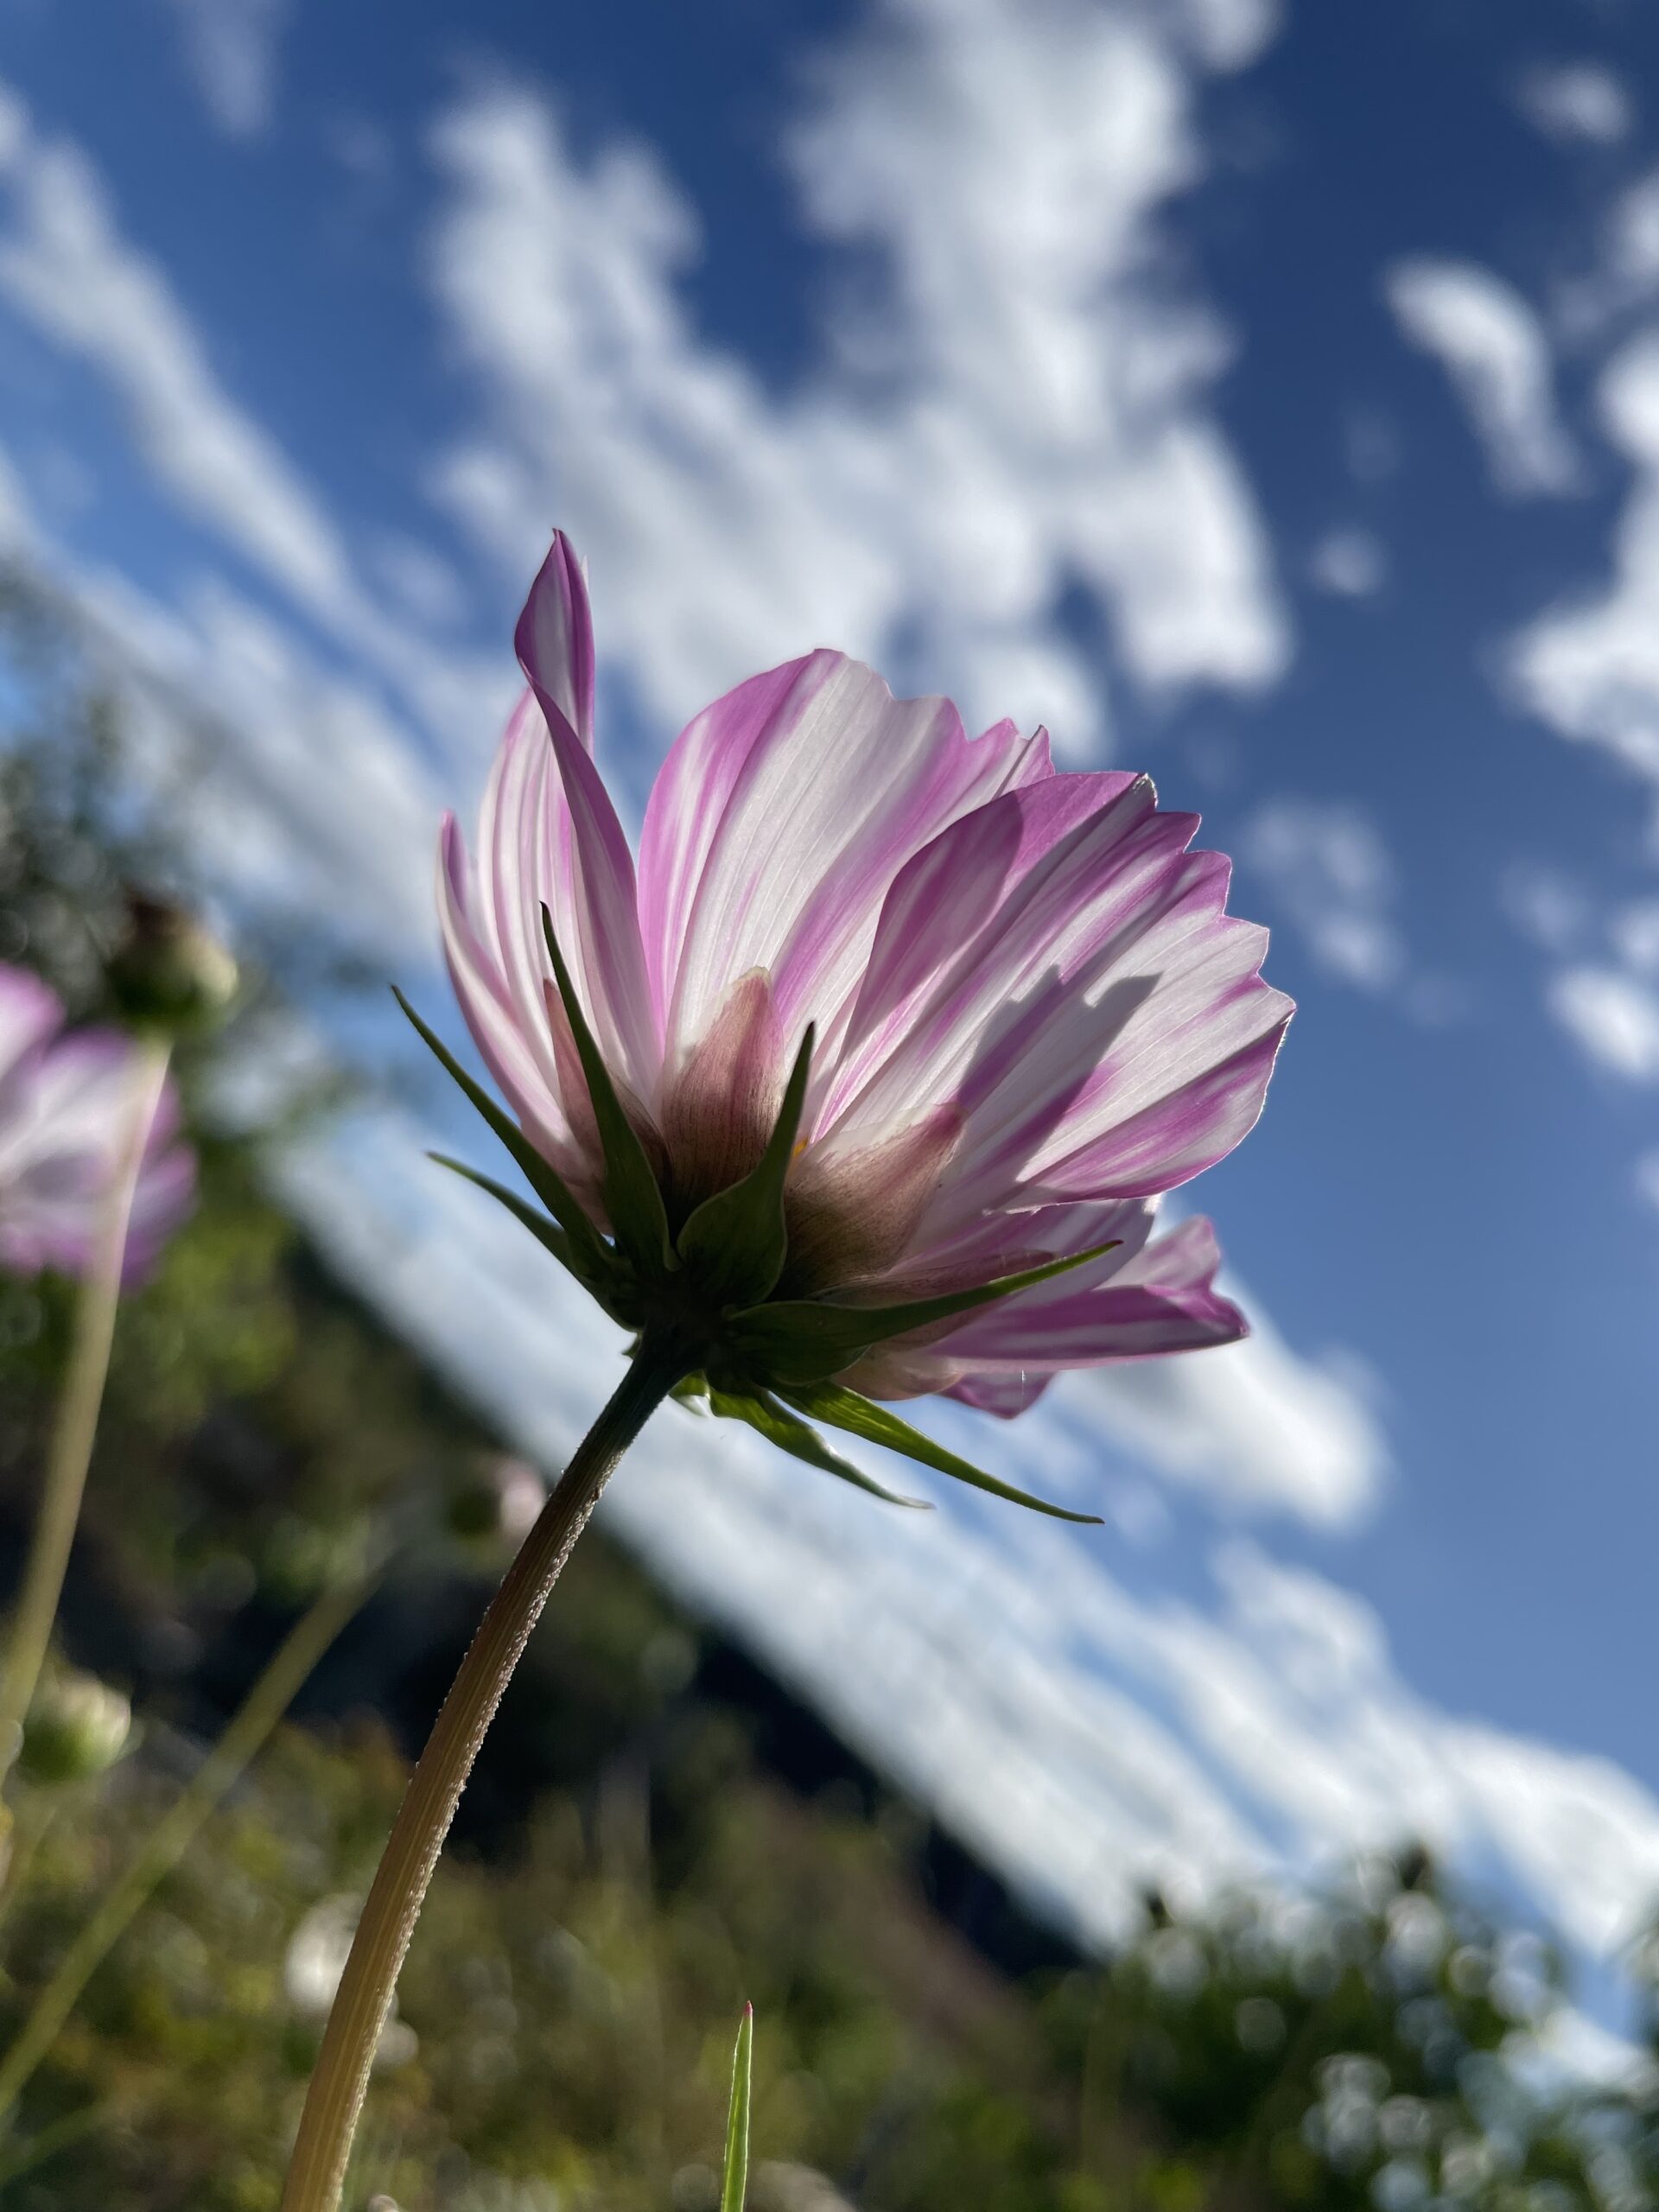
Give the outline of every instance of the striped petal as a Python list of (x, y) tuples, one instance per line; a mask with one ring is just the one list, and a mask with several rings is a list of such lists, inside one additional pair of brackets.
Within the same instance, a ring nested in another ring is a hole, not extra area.
[(925, 1343), (903, 1338), (869, 1355), (842, 1380), (870, 1395), (898, 1398), (942, 1391), (1007, 1418), (1027, 1407), (1058, 1371), (1185, 1351), (1236, 1341), (1248, 1332), (1243, 1315), (1213, 1287), (1220, 1257), (1211, 1224), (1198, 1217), (1181, 1223), (1169, 1236), (1149, 1241), (1150, 1209), (1126, 1208), (1061, 1207), (1045, 1209), (1033, 1217), (1033, 1250), (1088, 1249), (1082, 1240), (1123, 1231), (1123, 1245), (1088, 1267), (976, 1312), (964, 1324)]
[(859, 985), (890, 884), (909, 859), (949, 823), (1005, 789), (1050, 774), (1046, 739), (1023, 737), (1007, 722), (970, 742), (954, 708), (943, 699), (898, 700), (871, 670), (839, 654), (821, 651), (742, 683), (689, 724), (658, 775), (648, 804), (641, 851), (641, 916), (654, 999), (663, 1015), (669, 1067), (707, 1032), (734, 977), (759, 967), (770, 974), (778, 1018), (785, 1034), (798, 1035), (809, 1019), (817, 1024), (820, 1065), (829, 1070)]

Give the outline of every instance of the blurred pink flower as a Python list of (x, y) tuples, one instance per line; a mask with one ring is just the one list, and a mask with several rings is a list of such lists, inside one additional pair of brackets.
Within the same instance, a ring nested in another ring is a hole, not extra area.
[[(139, 1048), (121, 1032), (99, 1027), (65, 1032), (63, 1006), (51, 989), (30, 972), (0, 963), (0, 1268), (25, 1275), (48, 1268), (79, 1275), (89, 1264), (99, 1232), (101, 1205), (130, 1136), (143, 1075)], [(124, 1271), (128, 1281), (144, 1273), (189, 1209), (194, 1185), (194, 1154), (178, 1141), (177, 1096), (168, 1083), (151, 1121), (129, 1225)]]
[(1219, 1255), (1208, 1222), (1193, 1218), (1154, 1238), (1153, 1200), (1229, 1153), (1255, 1122), (1292, 1003), (1260, 979), (1266, 931), (1226, 915), (1227, 860), (1189, 849), (1198, 817), (1160, 810), (1146, 776), (1054, 772), (1046, 737), (1001, 721), (973, 741), (946, 700), (898, 700), (867, 666), (823, 650), (747, 680), (691, 720), (654, 782), (636, 864), (592, 755), (594, 655), (584, 577), (562, 534), (533, 586), (515, 640), (530, 686), (512, 719), (484, 800), (474, 869), (452, 818), (442, 829), (439, 893), (447, 960), (472, 1035), (526, 1137), (599, 1228), (607, 1227), (607, 1155), (543, 937), (543, 906), (608, 1076), (661, 1188), (671, 1237), (699, 1205), (757, 1166), (808, 1022), (816, 1039), (784, 1197), (788, 1248), (772, 1298), (846, 1306), (916, 1300), (1112, 1244), (1074, 1271), (863, 1349), (836, 1380), (879, 1399), (943, 1391), (1005, 1416), (1027, 1407), (1057, 1370), (1230, 1342), (1245, 1332), (1241, 1314), (1213, 1288)]

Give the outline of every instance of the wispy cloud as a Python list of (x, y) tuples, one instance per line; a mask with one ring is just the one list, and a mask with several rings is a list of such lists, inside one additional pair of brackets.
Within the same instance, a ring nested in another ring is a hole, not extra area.
[(367, 585), (329, 504), (270, 434), (236, 398), (213, 365), (207, 343), (166, 271), (125, 232), (103, 181), (79, 146), (39, 130), (22, 102), (0, 83), (0, 298), (54, 346), (92, 369), (124, 410), (135, 453), (167, 499), (348, 653), (369, 664), (429, 733), (472, 755), (489, 734), (489, 718), (504, 695), (489, 671), (431, 642), (429, 620), (388, 611)]
[(1209, 406), (1228, 346), (1217, 318), (1175, 280), (1160, 226), (1202, 166), (1192, 121), (1192, 34), (1235, 54), (1262, 32), (1261, 10), (1103, 10), (1066, 0), (1015, 9), (1007, 0), (889, 0), (851, 41), (819, 60), (811, 100), (782, 141), (806, 231), (832, 245), (879, 249), (874, 290), (840, 297), (821, 369), (781, 397), (698, 333), (678, 285), (700, 236), (696, 212), (651, 149), (621, 142), (577, 156), (553, 107), (516, 87), (471, 94), (442, 121), (432, 148), (450, 195), (429, 264), (435, 295), (485, 397), (486, 428), (453, 444), (434, 474), (439, 493), (518, 573), (554, 511), (571, 524), (608, 586), (607, 648), (631, 670), (653, 711), (677, 715), (752, 668), (827, 637), (888, 662), (903, 641), (917, 680), (950, 683), (978, 715), (1049, 719), (1064, 746), (1086, 744), (1103, 720), (1097, 674), (1061, 616), (1078, 585), (1096, 601), (1128, 673), (1147, 685), (1263, 686), (1284, 667), (1289, 643), (1268, 545), (1247, 482)]
[(269, 127), (275, 109), (279, 46), (291, 13), (291, 0), (164, 0), (175, 21), (188, 72), (212, 121), (227, 137), (244, 139), (257, 137)]
[(1606, 582), (1541, 613), (1513, 640), (1503, 664), (1509, 682), (1521, 706), (1568, 737), (1603, 747), (1649, 784), (1659, 789), (1659, 338), (1643, 335), (1624, 346), (1604, 373), (1599, 409), (1605, 435), (1632, 466), (1637, 479), (1617, 528)]
[[(899, 1515), (768, 1453), (752, 1439), (671, 1410), (658, 1418), (601, 1509), (666, 1580), (804, 1688), (877, 1764), (906, 1776), (959, 1834), (1090, 1941), (1122, 1932), (1147, 1879), (1199, 1895), (1239, 1877), (1325, 1868), (1345, 1853), (1416, 1838), (1462, 1863), (1503, 1869), (1574, 1942), (1606, 1956), (1642, 1923), (1659, 1890), (1659, 1804), (1613, 1765), (1448, 1716), (1420, 1700), (1399, 1676), (1372, 1609), (1323, 1575), (1277, 1564), (1250, 1541), (1222, 1546), (1203, 1598), (1160, 1586), (1150, 1555), (1138, 1552), (1133, 1585), (1113, 1567), (1113, 1546), (941, 1484), (936, 1515)], [(412, 1138), (367, 1125), (298, 1165), (292, 1190), (318, 1232), (397, 1321), (530, 1450), (556, 1464), (588, 1417), (620, 1349), (590, 1308), (561, 1303), (550, 1262), (484, 1199), (458, 1185), (409, 1198)], [(1077, 1456), (1070, 1419), (1046, 1406), (993, 1436), (1004, 1471), (1038, 1483)]]
[(0, 186), (5, 192), (5, 219), (0, 226), (0, 296), (58, 346), (91, 363), (121, 397), (135, 445), (185, 512), (217, 532), (308, 607), (327, 607), (352, 589), (349, 561), (323, 507), (266, 432), (226, 396), (200, 336), (160, 268), (125, 240), (98, 174), (75, 145), (40, 134), (20, 100), (0, 86)]
[(1374, 598), (1387, 581), (1388, 562), (1385, 548), (1375, 533), (1360, 525), (1347, 525), (1330, 530), (1315, 543), (1308, 559), (1308, 576), (1316, 588), (1334, 596), (1358, 601)]
[(1394, 859), (1380, 831), (1366, 812), (1351, 802), (1285, 797), (1264, 802), (1248, 820), (1239, 842), (1239, 858), (1269, 883), (1274, 899), (1304, 938), (1315, 962), (1329, 976), (1369, 992), (1384, 992), (1401, 982), (1407, 969), (1407, 949), (1395, 912), (1398, 892)]
[(1579, 458), (1556, 413), (1551, 348), (1536, 312), (1512, 286), (1490, 270), (1471, 264), (1421, 257), (1395, 264), (1388, 272), (1384, 292), (1405, 339), (1440, 361), (1466, 409), (1497, 488), (1515, 497), (1569, 493), (1580, 482)]
[(1550, 981), (1547, 995), (1552, 1014), (1594, 1062), (1610, 1072), (1630, 1081), (1646, 1084), (1659, 1082), (1659, 994), (1631, 976), (1611, 967), (1577, 966), (1560, 970)]
[(1521, 115), (1545, 137), (1560, 143), (1612, 146), (1628, 138), (1636, 127), (1637, 111), (1634, 94), (1625, 79), (1605, 64), (1592, 60), (1536, 64), (1522, 72), (1515, 82), (1514, 99)]
[(1294, 1352), (1248, 1296), (1243, 1301), (1254, 1314), (1252, 1335), (1243, 1343), (1186, 1362), (1140, 1362), (1068, 1384), (1062, 1404), (1079, 1406), (1108, 1437), (1160, 1474), (1198, 1490), (1227, 1511), (1286, 1514), (1326, 1529), (1350, 1528), (1376, 1506), (1390, 1466), (1390, 1452), (1372, 1394), (1357, 1382), (1351, 1362), (1322, 1363)]

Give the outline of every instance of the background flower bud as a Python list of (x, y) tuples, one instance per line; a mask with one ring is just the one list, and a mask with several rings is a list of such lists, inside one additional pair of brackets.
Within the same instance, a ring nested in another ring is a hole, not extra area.
[(127, 892), (125, 930), (107, 965), (108, 980), (120, 1012), (133, 1024), (179, 1034), (211, 1027), (226, 1010), (238, 988), (238, 969), (233, 957), (193, 915), (168, 900), (134, 889)]
[(127, 1746), (132, 1726), (129, 1698), (88, 1673), (65, 1669), (48, 1676), (41, 1684), (25, 1721), (19, 1764), (26, 1778), (40, 1785), (60, 1785), (92, 1777), (111, 1768)]

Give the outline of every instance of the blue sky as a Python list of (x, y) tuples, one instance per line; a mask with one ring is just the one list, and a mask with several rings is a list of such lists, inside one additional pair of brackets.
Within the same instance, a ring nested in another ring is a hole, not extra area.
[[(1063, 1539), (957, 1497), (904, 1529), (684, 1426), (659, 1438), (614, 1507), (620, 1525), (999, 1856), (1087, 1923), (1139, 1868), (1319, 1863), (1361, 1839), (1415, 1825), (1606, 1952), (1659, 1887), (1659, 1743), (1651, 1721), (1659, 1243), (1659, 23), (1637, 5), (1421, 0), (1368, 10), (1255, 0), (893, 0), (810, 7), (410, 3), (397, 18), (285, 0), (26, 0), (0, 48), (0, 525), (14, 551), (71, 590), (124, 683), (195, 717), (192, 830), (232, 901), (329, 912), (345, 942), (437, 1006), (429, 845), (438, 810), (473, 804), (511, 688), (510, 623), (550, 524), (563, 523), (591, 565), (607, 768), (635, 808), (673, 729), (725, 683), (819, 641), (864, 652), (903, 687), (950, 690), (973, 718), (1048, 719), (1068, 760), (1141, 765), (1239, 861), (1235, 906), (1274, 925), (1269, 975), (1301, 1001), (1263, 1125), (1200, 1189), (1260, 1329), (1249, 1348), (1066, 1388), (1018, 1427), (973, 1430), (979, 1455), (1107, 1503), (1109, 1529)], [(420, 1162), (428, 1093), (294, 1167), (294, 1190), (391, 1310), (529, 1437), (556, 1453), (594, 1393), (594, 1324), (548, 1310), (562, 1294)], [(781, 1620), (759, 1569), (812, 1559), (820, 1612)], [(398, 1046), (372, 1019), (335, 1041), (377, 1058)]]

